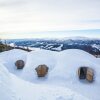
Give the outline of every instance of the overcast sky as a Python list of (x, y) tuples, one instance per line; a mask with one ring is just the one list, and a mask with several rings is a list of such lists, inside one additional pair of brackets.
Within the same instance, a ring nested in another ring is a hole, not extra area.
[[(10, 34), (14, 34), (12, 36), (16, 38), (17, 37), (19, 37), (19, 34), (25, 33), (26, 34), (21, 37), (27, 37), (28, 33), (33, 32), (34, 35), (34, 32), (49, 31), (58, 31), (73, 30), (77, 30), (96, 29), (100, 29), (100, 0), (0, 0), (0, 37), (2, 38), (6, 37), (7, 38)], [(66, 33), (68, 37), (70, 35)], [(99, 34), (98, 32), (97, 37)]]

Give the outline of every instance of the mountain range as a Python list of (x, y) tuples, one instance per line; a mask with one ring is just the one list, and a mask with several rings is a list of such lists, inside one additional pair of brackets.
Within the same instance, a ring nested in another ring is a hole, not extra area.
[(94, 55), (100, 55), (100, 39), (83, 37), (68, 37), (70, 38), (66, 37), (68, 38), (65, 37), (65, 38), (56, 39), (58, 38), (53, 39), (49, 38), (44, 38), (38, 39), (40, 38), (32, 39), (11, 39), (7, 40), (7, 44), (12, 44), (12, 43), (17, 46), (22, 46), (39, 48), (49, 50), (56, 51), (60, 51), (68, 49), (80, 49), (88, 52)]

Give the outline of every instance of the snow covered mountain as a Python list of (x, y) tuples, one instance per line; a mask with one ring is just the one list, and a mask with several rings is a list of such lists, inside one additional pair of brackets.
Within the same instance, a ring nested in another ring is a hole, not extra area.
[[(0, 99), (3, 100), (100, 100), (99, 92), (100, 88), (100, 64), (99, 59), (86, 52), (81, 50), (75, 49), (66, 50), (59, 52), (44, 50), (39, 50), (28, 52), (20, 50), (15, 49), (13, 50), (7, 51), (0, 53), (0, 63), (1, 61), (0, 68)], [(78, 78), (77, 71), (80, 66), (89, 66), (95, 70), (95, 75), (94, 82), (92, 83), (84, 82), (79, 80)], [(45, 64), (49, 67), (49, 71), (47, 76), (43, 78), (38, 78), (36, 73), (35, 68), (41, 64)], [(17, 70), (15, 65), (15, 61), (19, 59), (21, 59), (25, 61), (25, 65), (24, 69), (20, 70)]]
[(60, 51), (68, 49), (79, 49), (84, 50), (94, 55), (100, 55), (100, 40), (98, 39), (92, 39), (84, 37), (70, 37), (70, 38), (54, 39), (27, 39), (29, 40), (25, 39), (11, 40), (7, 40), (8, 44), (12, 44), (13, 43), (18, 46), (26, 46), (31, 47), (40, 48), (48, 50), (56, 51)]

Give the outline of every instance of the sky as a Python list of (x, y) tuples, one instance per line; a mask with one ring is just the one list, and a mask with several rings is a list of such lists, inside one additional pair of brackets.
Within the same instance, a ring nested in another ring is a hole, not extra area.
[[(82, 36), (95, 37), (100, 38), (100, 30), (96, 31), (100, 28), (100, 0), (0, 0), (0, 38), (26, 38), (45, 37), (52, 37), (50, 38), (58, 37), (62, 37), (67, 36), (65, 37), (76, 36)], [(83, 32), (80, 31), (80, 33), (75, 31), (69, 33), (69, 31), (73, 31), (71, 30), (83, 30)], [(90, 31), (86, 32), (84, 34), (84, 30), (90, 30)], [(91, 31), (92, 30), (96, 30), (91, 33), (90, 34)]]

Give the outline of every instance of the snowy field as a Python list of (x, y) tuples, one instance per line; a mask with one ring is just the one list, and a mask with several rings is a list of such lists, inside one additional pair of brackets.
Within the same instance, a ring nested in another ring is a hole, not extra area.
[[(59, 52), (44, 50), (37, 50), (30, 52), (14, 49), (15, 50), (12, 50), (0, 53), (0, 63), (1, 61), (0, 68), (0, 100), (100, 100), (100, 74), (100, 59), (95, 58), (95, 57), (88, 53), (81, 50), (73, 49), (71, 49)], [(80, 81), (77, 74), (78, 68), (81, 66), (88, 66), (94, 69), (95, 73), (94, 81), (95, 82), (91, 83), (84, 81)], [(43, 78), (38, 78), (35, 69), (39, 64), (46, 64), (49, 68), (49, 70), (47, 76)], [(18, 60), (21, 59), (25, 61), (25, 66), (23, 69), (19, 70), (18, 71), (15, 65), (16, 60)]]

